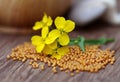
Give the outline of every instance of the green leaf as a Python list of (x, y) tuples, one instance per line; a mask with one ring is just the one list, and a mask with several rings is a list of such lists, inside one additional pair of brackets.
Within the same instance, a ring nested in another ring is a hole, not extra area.
[(75, 45), (75, 40), (73, 39), (71, 39), (69, 43), (69, 45)]
[(69, 43), (69, 45), (78, 45), (79, 39), (80, 38), (74, 38), (76, 39), (71, 39)]
[(85, 49), (85, 38), (81, 36), (76, 37), (78, 38), (72, 39), (71, 38), (69, 45), (76, 45), (80, 46), (81, 49), (84, 53)]
[(79, 37), (79, 41), (78, 44), (84, 53), (85, 49), (85, 38), (83, 37)]

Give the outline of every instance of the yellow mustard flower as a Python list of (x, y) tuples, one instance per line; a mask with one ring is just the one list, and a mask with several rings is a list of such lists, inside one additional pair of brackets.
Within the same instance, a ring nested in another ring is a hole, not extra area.
[[(45, 30), (41, 32), (41, 36), (36, 35), (31, 38), (32, 43), (35, 47), (36, 45), (36, 51), (39, 53), (41, 53), (44, 48), (46, 44), (50, 44), (54, 42), (60, 35), (59, 31), (55, 30), (50, 31), (50, 33), (46, 28)], [(54, 33), (58, 34), (56, 36), (52, 34)]]
[(73, 30), (74, 30), (75, 26), (75, 23), (73, 21), (69, 20), (65, 20), (65, 18), (63, 17), (57, 17), (55, 20), (55, 25), (58, 31), (60, 31), (60, 37), (59, 35), (58, 42), (61, 43), (59, 44), (63, 46), (68, 45), (68, 44), (70, 40), (68, 34), (70, 32)]
[(45, 31), (50, 29), (48, 28), (52, 25), (53, 21), (51, 17), (46, 15), (44, 12), (44, 15), (41, 21), (36, 22), (34, 26), (33, 25), (33, 30), (37, 30), (42, 29), (42, 31)]
[(62, 59), (60, 58), (69, 52), (69, 48), (66, 46), (62, 47), (58, 47), (57, 42), (58, 41), (54, 41), (52, 44), (48, 45), (47, 44), (43, 50), (43, 53), (51, 55), (53, 55), (51, 56), (57, 59)]

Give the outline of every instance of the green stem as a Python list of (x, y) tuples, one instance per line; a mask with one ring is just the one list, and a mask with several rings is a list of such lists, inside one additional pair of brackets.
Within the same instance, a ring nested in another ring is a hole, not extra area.
[(100, 45), (105, 44), (111, 42), (115, 41), (114, 40), (113, 38), (101, 38), (99, 39), (95, 39), (97, 40), (93, 39), (85, 40), (85, 44), (94, 45)]

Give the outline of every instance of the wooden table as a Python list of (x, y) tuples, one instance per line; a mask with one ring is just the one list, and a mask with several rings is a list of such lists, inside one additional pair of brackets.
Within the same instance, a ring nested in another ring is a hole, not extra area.
[(31, 35), (14, 35), (4, 34), (0, 34), (0, 82), (120, 82), (120, 27), (107, 25), (102, 25), (102, 23), (100, 27), (100, 25), (94, 25), (90, 27), (89, 28), (89, 25), (87, 29), (77, 29), (69, 35), (72, 37), (76, 37), (77, 35), (81, 35), (86, 37), (87, 38), (97, 38), (103, 36), (107, 37), (111, 37), (115, 38), (115, 42), (107, 44), (102, 47), (104, 50), (104, 48), (108, 48), (112, 49), (116, 51), (115, 53), (116, 61), (114, 64), (115, 65), (108, 65), (103, 69), (96, 73), (82, 72), (79, 73), (74, 76), (70, 76), (70, 74), (68, 73), (63, 72), (59, 72), (56, 74), (54, 74), (51, 70), (51, 68), (46, 68), (46, 70), (42, 71), (39, 69), (32, 69), (32, 68), (27, 62), (23, 63), (19, 61), (17, 61), (7, 60), (6, 57), (8, 55), (11, 53), (11, 49), (18, 45), (18, 44), (22, 44), (26, 41), (30, 41), (30, 39)]

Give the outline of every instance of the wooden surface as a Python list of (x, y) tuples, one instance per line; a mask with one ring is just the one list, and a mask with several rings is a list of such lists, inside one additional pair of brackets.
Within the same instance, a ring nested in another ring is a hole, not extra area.
[[(103, 49), (108, 47), (116, 51), (115, 53), (116, 61), (114, 65), (108, 65), (103, 69), (96, 73), (82, 72), (79, 73), (74, 76), (70, 76), (70, 74), (68, 73), (62, 72), (58, 72), (60, 73), (54, 74), (51, 70), (51, 68), (46, 68), (46, 70), (42, 71), (39, 69), (32, 69), (31, 66), (29, 66), (27, 62), (23, 63), (18, 61), (7, 60), (6, 57), (7, 55), (11, 53), (11, 49), (18, 45), (23, 43), (26, 41), (30, 41), (30, 39), (31, 35), (14, 35), (4, 34), (0, 34), (0, 82), (120, 82), (120, 27), (115, 26), (105, 25), (102, 24), (102, 26), (99, 25), (95, 25), (90, 27), (87, 29), (77, 29), (69, 35), (71, 35), (71, 37), (75, 37), (79, 34), (84, 36), (87, 38), (96, 38), (102, 36), (111, 37), (115, 38), (115, 42), (107, 44), (102, 47)], [(99, 26), (99, 28), (97, 27)]]

